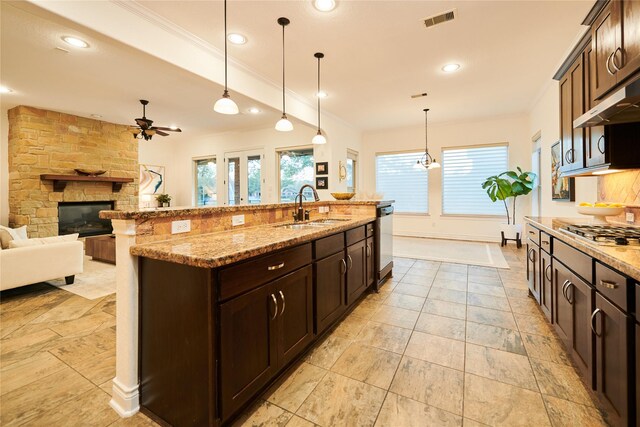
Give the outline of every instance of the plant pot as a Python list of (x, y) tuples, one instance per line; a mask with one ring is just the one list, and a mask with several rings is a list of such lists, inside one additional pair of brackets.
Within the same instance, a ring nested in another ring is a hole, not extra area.
[(169, 207), (170, 205), (170, 203), (168, 202), (164, 202), (163, 204), (162, 202), (162, 207)]
[(500, 231), (504, 233), (504, 237), (508, 239), (514, 239), (518, 238), (522, 239), (522, 224), (506, 224), (502, 223), (501, 226)]

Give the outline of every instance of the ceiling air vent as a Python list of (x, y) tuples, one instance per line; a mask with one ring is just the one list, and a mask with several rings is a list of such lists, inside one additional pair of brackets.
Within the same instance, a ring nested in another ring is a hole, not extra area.
[(457, 9), (452, 9), (452, 10), (436, 15), (424, 18), (424, 23), (427, 28), (446, 22), (453, 20), (457, 14)]

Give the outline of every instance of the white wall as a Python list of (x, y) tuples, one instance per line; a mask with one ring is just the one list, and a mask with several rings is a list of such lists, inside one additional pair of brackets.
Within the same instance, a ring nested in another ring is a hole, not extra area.
[[(528, 130), (528, 115), (522, 115), (513, 117), (501, 117), (488, 120), (429, 125), (429, 152), (440, 160), (442, 148), (448, 147), (491, 144), (505, 142), (509, 142), (509, 167), (514, 170), (517, 165), (528, 171), (531, 164), (531, 142)], [(418, 215), (398, 214), (394, 216), (394, 234), (413, 236), (451, 238), (474, 240), (494, 241), (499, 240), (500, 223), (506, 222), (504, 218), (488, 218), (449, 216), (442, 216), (441, 169), (429, 170), (429, 215)], [(424, 126), (418, 126), (367, 133), (363, 135), (363, 152), (361, 158), (363, 177), (362, 183), (366, 191), (375, 191), (375, 153), (414, 150), (424, 150)], [(519, 223), (523, 215), (529, 214), (530, 204), (528, 196), (518, 198)]]
[(8, 177), (8, 127), (9, 129), (7, 110), (3, 109), (1, 113), (0, 124), (0, 224), (7, 226), (8, 225), (9, 205), (9, 199), (8, 192), (9, 188)]

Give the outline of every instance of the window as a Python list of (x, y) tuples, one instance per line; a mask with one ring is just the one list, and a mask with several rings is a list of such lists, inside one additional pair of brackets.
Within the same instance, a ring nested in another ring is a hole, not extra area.
[(380, 154), (376, 156), (376, 191), (382, 193), (384, 198), (395, 200), (395, 212), (400, 213), (428, 213), (428, 173), (426, 169), (416, 163), (423, 156), (424, 152), (404, 152), (406, 153)]
[(227, 203), (230, 205), (253, 204), (261, 204), (261, 190), (263, 181), (262, 174), (262, 162), (264, 155), (262, 150), (244, 150), (246, 151), (231, 152), (225, 153), (225, 160), (227, 168), (226, 175), (228, 180), (225, 182), (227, 193)]
[(209, 158), (196, 159), (194, 160), (195, 190), (196, 206), (213, 206), (217, 205), (217, 172), (216, 157), (207, 157)]
[(443, 214), (482, 215), (504, 215), (504, 205), (500, 202), (493, 203), (482, 187), (482, 183), (490, 176), (497, 175), (507, 170), (508, 166), (508, 145), (495, 145), (493, 146), (471, 147), (444, 149), (442, 166), (443, 188), (442, 194), (443, 200)]
[(347, 192), (357, 192), (357, 164), (358, 154), (355, 152), (349, 150), (347, 153), (346, 172), (346, 176)]
[[(293, 202), (301, 186), (305, 184), (314, 185), (314, 170), (313, 149), (310, 148), (306, 149), (299, 149), (283, 151), (279, 151), (279, 159), (280, 179), (279, 184), (280, 202)], [(313, 195), (310, 189), (306, 189), (304, 194), (308, 200), (313, 200)]]

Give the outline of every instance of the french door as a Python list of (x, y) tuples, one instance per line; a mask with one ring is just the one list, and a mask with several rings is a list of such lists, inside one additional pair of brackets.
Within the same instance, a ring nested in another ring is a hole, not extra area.
[(262, 198), (264, 155), (264, 150), (247, 150), (245, 151), (229, 152), (225, 154), (225, 178), (224, 183), (227, 196), (226, 205), (257, 204), (261, 203)]

